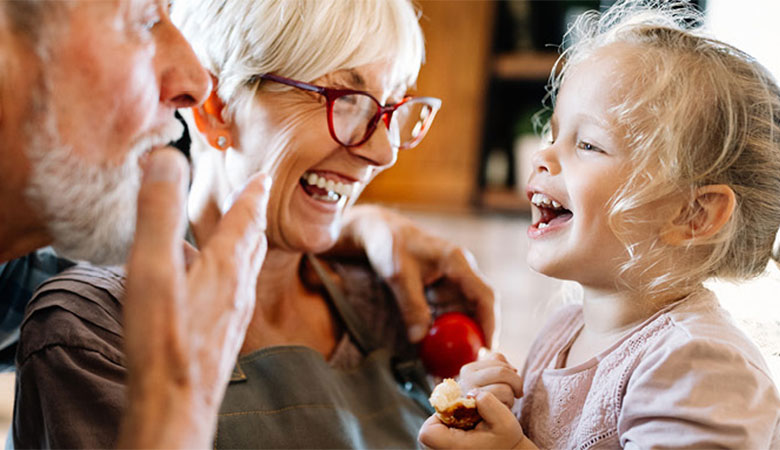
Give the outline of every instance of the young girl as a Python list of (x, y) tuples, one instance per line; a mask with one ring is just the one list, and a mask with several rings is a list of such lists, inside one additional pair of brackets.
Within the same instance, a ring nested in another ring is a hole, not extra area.
[(764, 272), (780, 222), (780, 91), (766, 70), (745, 53), (686, 28), (698, 18), (680, 5), (643, 7), (624, 1), (600, 16), (591, 13), (579, 19), (574, 28), (574, 45), (564, 55), (565, 62), (552, 87), (554, 111), (550, 124), (552, 142), (534, 155), (534, 170), (526, 190), (535, 210), (529, 230), (529, 265), (546, 275), (578, 282), (583, 288), (583, 305), (566, 307), (551, 319), (535, 342), (521, 374), (517, 374), (500, 356), (477, 362), (460, 371), (463, 388), (478, 388), (477, 407), (484, 420), (471, 432), (445, 427), (435, 416), (428, 419), (419, 433), (420, 442), (429, 447), (498, 448), (771, 448), (780, 418), (780, 397), (759, 351), (737, 327), (701, 282), (710, 277), (744, 279)]

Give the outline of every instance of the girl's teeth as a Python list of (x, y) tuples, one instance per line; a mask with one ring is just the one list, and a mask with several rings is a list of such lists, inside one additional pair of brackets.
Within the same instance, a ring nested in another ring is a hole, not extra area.
[(545, 195), (540, 193), (534, 193), (531, 198), (531, 202), (535, 205), (541, 207), (552, 207), (558, 209), (563, 206), (558, 202), (549, 198)]
[(544, 222), (542, 222), (537, 225), (538, 230), (539, 229), (543, 229), (549, 226), (549, 224)]

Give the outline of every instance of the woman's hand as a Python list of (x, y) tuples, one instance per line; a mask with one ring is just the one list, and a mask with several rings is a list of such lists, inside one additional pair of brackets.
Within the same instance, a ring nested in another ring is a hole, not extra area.
[(218, 224), (213, 235), (199, 253), (182, 245), (186, 221), (185, 208), (187, 192), (188, 169), (182, 155), (172, 150), (159, 150), (151, 154), (139, 194), (136, 236), (127, 267), (127, 293), (124, 305), (125, 348), (128, 373), (128, 406), (124, 416), (118, 443), (120, 447), (143, 448), (206, 448), (211, 446), (219, 407), (254, 308), (257, 277), (266, 253), (265, 213), (269, 189), (268, 182), (262, 175), (253, 177), (233, 206)]
[(525, 435), (517, 419), (511, 411), (490, 392), (479, 392), (476, 398), (477, 409), (483, 420), (473, 429), (468, 431), (448, 427), (441, 422), (435, 415), (426, 420), (421, 429), (418, 436), (420, 443), (429, 448), (438, 449), (533, 449), (537, 448)]
[(439, 303), (452, 301), (453, 290), (464, 304), (459, 308), (473, 314), (483, 330), (487, 345), (491, 346), (495, 328), (494, 304), (496, 305), (494, 291), (486, 282), (470, 252), (424, 231), (410, 220), (397, 213), (372, 205), (354, 206), (346, 216), (339, 242), (333, 251), (333, 255), (365, 254), (373, 268), (389, 285), (397, 300), (407, 326), (410, 341), (418, 342), (424, 337), (431, 323), (431, 307), (426, 299), (426, 289), (428, 289), (434, 307)]
[(463, 366), (460, 371), (459, 384), (465, 392), (476, 390), (492, 393), (500, 402), (511, 408), (516, 398), (521, 397), (523, 392), (523, 378), (517, 373), (517, 369), (510, 364), (502, 354), (494, 352), (472, 363)]

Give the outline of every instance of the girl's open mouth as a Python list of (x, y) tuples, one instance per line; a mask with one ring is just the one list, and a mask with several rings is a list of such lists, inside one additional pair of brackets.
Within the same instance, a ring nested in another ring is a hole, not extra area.
[(568, 221), (573, 217), (573, 213), (557, 201), (552, 199), (544, 194), (536, 192), (530, 198), (531, 203), (538, 208), (540, 215), (539, 219), (532, 224), (532, 227), (543, 230), (551, 226), (561, 224)]

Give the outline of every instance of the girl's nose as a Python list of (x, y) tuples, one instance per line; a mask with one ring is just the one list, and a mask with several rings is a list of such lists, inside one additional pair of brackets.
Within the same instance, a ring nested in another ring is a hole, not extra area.
[(557, 175), (560, 171), (560, 165), (556, 156), (555, 148), (554, 145), (549, 145), (535, 151), (532, 156), (532, 161), (535, 173), (542, 173), (546, 172), (551, 175)]

